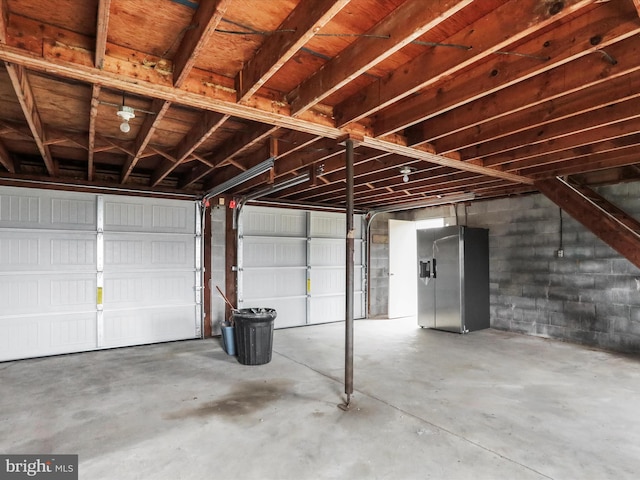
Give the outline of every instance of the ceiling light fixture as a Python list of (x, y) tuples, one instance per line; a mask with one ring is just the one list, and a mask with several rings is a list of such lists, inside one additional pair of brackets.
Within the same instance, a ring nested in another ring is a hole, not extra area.
[(402, 166), (399, 170), (402, 175), (403, 182), (407, 183), (409, 180), (409, 175), (415, 171), (416, 170), (414, 167), (406, 166)]
[(129, 133), (130, 129), (129, 121), (135, 117), (134, 109), (123, 104), (117, 112), (117, 116), (121, 118), (122, 122), (119, 127), (122, 133)]

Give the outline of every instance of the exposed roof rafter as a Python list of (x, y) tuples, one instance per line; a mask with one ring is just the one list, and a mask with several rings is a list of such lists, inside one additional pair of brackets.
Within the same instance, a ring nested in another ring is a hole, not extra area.
[(173, 82), (176, 87), (180, 87), (189, 75), (195, 63), (200, 52), (205, 46), (218, 25), (232, 0), (208, 0), (210, 1), (201, 1), (192, 21), (192, 25), (194, 28), (187, 30), (174, 58), (174, 63)]
[(44, 127), (36, 105), (32, 89), (24, 67), (7, 63), (5, 65), (15, 92), (17, 96), (27, 122), (31, 131), (33, 138), (37, 145), (49, 175), (56, 176), (56, 167), (49, 148), (46, 144), (46, 137)]
[(297, 7), (278, 28), (279, 32), (268, 37), (266, 41), (256, 53), (243, 67), (236, 77), (235, 83), (238, 94), (238, 101), (243, 101), (252, 95), (279, 69), (297, 52), (328, 22), (352, 0), (320, 0), (315, 2), (301, 2)]
[[(447, 18), (458, 12), (471, 3), (473, 0), (444, 0), (426, 3), (422, 0), (408, 0), (381, 21), (330, 61), (320, 70), (287, 95), (290, 102), (293, 115), (298, 115), (320, 102), (340, 88), (421, 36)], [(387, 36), (386, 40), (380, 40), (379, 36)]]

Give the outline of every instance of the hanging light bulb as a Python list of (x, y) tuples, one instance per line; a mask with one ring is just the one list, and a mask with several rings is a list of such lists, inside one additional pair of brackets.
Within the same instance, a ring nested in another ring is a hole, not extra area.
[(402, 180), (406, 183), (409, 181), (409, 174), (411, 174), (415, 169), (415, 168), (407, 166), (402, 166), (399, 170), (400, 173), (403, 174)]
[(135, 117), (134, 108), (123, 105), (119, 109), (117, 113), (118, 117), (119, 117), (123, 120), (120, 126), (120, 130), (124, 133), (129, 133), (130, 129), (129, 121)]

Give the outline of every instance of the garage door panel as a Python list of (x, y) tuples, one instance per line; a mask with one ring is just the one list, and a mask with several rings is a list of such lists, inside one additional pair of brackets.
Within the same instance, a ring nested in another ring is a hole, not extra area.
[(39, 315), (23, 315), (19, 317), (0, 318), (0, 361), (91, 350), (96, 348), (96, 317), (95, 312), (87, 312), (58, 314), (51, 312), (44, 312)]
[(276, 208), (257, 208), (247, 207), (243, 213), (242, 219), (244, 235), (252, 235), (257, 236), (261, 235), (268, 236), (275, 235), (284, 237), (291, 236), (306, 236), (306, 212)]
[(280, 296), (306, 296), (306, 267), (298, 268), (260, 269), (250, 268), (245, 268), (243, 274), (243, 298), (272, 298)]
[[(310, 278), (310, 291), (312, 295), (317, 294), (344, 293), (346, 279), (345, 268), (335, 267), (325, 267), (321, 268), (312, 268)], [(354, 268), (354, 290), (358, 291), (362, 289), (361, 267)]]
[[(312, 298), (310, 314), (310, 323), (314, 324), (337, 321), (343, 321), (345, 318), (345, 305), (346, 299), (345, 295), (329, 295), (325, 296), (315, 296)], [(354, 295), (354, 318), (364, 318), (363, 303), (363, 294), (357, 291)]]
[(59, 271), (95, 271), (96, 257), (95, 234), (85, 233), (65, 233), (45, 231), (32, 232), (22, 231), (3, 231), (0, 240), (0, 272)]
[(306, 324), (306, 305), (307, 301), (306, 297), (288, 298), (259, 299), (254, 299), (242, 304), (242, 308), (249, 308), (253, 307), (260, 308), (272, 308), (276, 310), (277, 316), (274, 324), (274, 328), (284, 328)]
[(0, 323), (5, 316), (85, 311), (95, 309), (96, 299), (96, 281), (95, 274), (78, 274), (62, 277), (54, 274), (18, 275), (0, 275)]
[(120, 197), (114, 197), (106, 196), (104, 203), (104, 225), (105, 231), (131, 232), (146, 232), (151, 231), (159, 233), (192, 233), (195, 229), (195, 218), (193, 212), (193, 204), (189, 202), (180, 202), (156, 199), (149, 199), (141, 198), (133, 200)]
[(306, 260), (306, 240), (302, 239), (248, 237), (243, 240), (243, 261), (245, 265), (250, 265), (253, 267), (287, 267), (304, 265)]
[[(319, 239), (313, 238), (310, 243), (310, 265), (315, 266), (345, 266), (346, 253), (345, 240), (335, 239)], [(354, 244), (354, 259), (356, 265), (360, 265), (362, 257), (362, 242), (356, 241)]]
[[(278, 302), (283, 311), (278, 310), (280, 321), (276, 321), (275, 327), (290, 326), (344, 320), (345, 314), (345, 300), (346, 218), (343, 213), (325, 212), (314, 212), (249, 206), (244, 208), (240, 220), (240, 242), (239, 261), (241, 270), (238, 276), (242, 299), (241, 306), (253, 305), (259, 307)], [(354, 256), (356, 267), (354, 274), (355, 302), (354, 314), (357, 319), (363, 316), (363, 295), (362, 264), (364, 243), (360, 238), (362, 234), (361, 217), (357, 216), (354, 223), (355, 231)], [(294, 302), (284, 301), (294, 293), (300, 293), (300, 299)], [(310, 294), (305, 300), (304, 293)], [(299, 269), (285, 268), (295, 266)]]
[(143, 269), (192, 269), (195, 256), (195, 246), (193, 237), (179, 237), (162, 235), (134, 234), (120, 234), (116, 235), (105, 233), (105, 267), (116, 271), (121, 270), (133, 271)]
[(117, 311), (104, 311), (104, 348), (115, 347), (194, 338), (194, 320), (195, 316), (194, 305), (189, 306), (165, 306), (153, 308), (148, 308)]
[(193, 303), (194, 295), (193, 272), (167, 272), (139, 273), (126, 273), (120, 274), (106, 273), (104, 277), (104, 290), (103, 294), (105, 310), (114, 309), (166, 305), (181, 305)]
[(34, 194), (34, 190), (17, 188), (6, 188), (0, 195), (0, 227), (39, 229), (55, 229), (96, 231), (96, 205), (95, 196), (83, 194), (57, 191), (51, 191), (37, 190), (38, 194)]

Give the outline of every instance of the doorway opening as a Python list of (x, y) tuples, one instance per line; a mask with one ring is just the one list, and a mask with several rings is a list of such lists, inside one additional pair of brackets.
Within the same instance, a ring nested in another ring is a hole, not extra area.
[(444, 217), (415, 221), (389, 220), (389, 280), (388, 319), (417, 316), (417, 253), (416, 230), (420, 229), (437, 228), (445, 226)]

